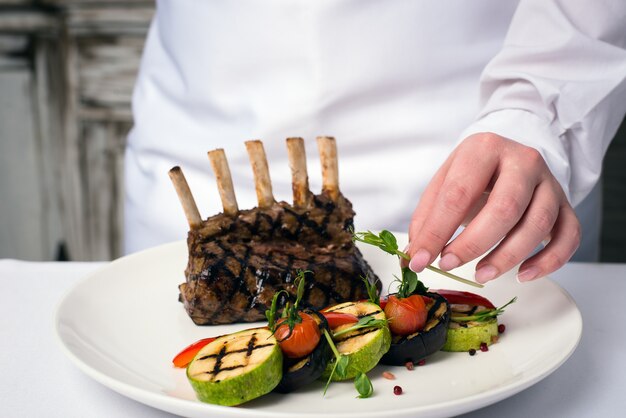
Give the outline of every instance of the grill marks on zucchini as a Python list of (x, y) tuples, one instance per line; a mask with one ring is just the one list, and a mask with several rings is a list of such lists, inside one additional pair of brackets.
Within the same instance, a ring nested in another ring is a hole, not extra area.
[[(333, 380), (341, 380), (352, 379), (360, 373), (365, 373), (374, 367), (389, 348), (391, 337), (387, 325), (379, 328), (371, 327), (358, 329), (333, 337), (338, 351), (342, 355), (349, 357), (349, 363), (344, 378), (333, 374)], [(326, 311), (345, 313), (361, 318), (369, 315), (376, 319), (385, 319), (385, 313), (376, 305), (369, 302), (347, 302), (334, 306)], [(331, 360), (324, 374), (325, 378), (329, 377), (335, 362)], [(337, 327), (332, 331), (337, 332), (352, 326), (352, 324), (346, 324)]]
[(219, 337), (201, 349), (187, 369), (187, 377), (199, 400), (206, 402), (227, 406), (238, 405), (268, 393), (280, 382), (282, 373), (282, 356), (276, 339), (267, 328), (254, 328)]
[[(215, 363), (212, 370), (205, 371), (204, 373), (210, 375), (217, 375), (223, 371), (228, 371), (246, 367), (249, 363), (250, 357), (254, 350), (275, 345), (270, 343), (267, 344), (255, 345), (256, 337), (254, 334), (250, 339), (246, 348), (232, 351), (226, 351), (226, 343), (217, 355), (213, 354), (204, 356), (197, 359), (200, 361), (215, 357)], [(222, 361), (225, 356), (244, 352), (246, 353), (246, 364), (238, 364), (227, 367), (222, 367)], [(220, 380), (214, 380), (217, 384)]]
[[(358, 350), (361, 346), (365, 345), (376, 336), (380, 328), (363, 328), (341, 335), (336, 338), (337, 347), (340, 353), (344, 354), (351, 353)], [(384, 312), (377, 306), (371, 303), (357, 302), (347, 302), (326, 310), (332, 312), (338, 312), (351, 314), (355, 316), (359, 319), (366, 316), (371, 316), (377, 319), (385, 319)], [(351, 326), (351, 323), (337, 327), (334, 331), (340, 331)]]
[(255, 367), (269, 354), (276, 344), (275, 342), (265, 342), (269, 336), (269, 331), (262, 329), (252, 329), (249, 333), (243, 332), (221, 337), (203, 349), (195, 359), (193, 368), (190, 367), (190, 376), (196, 379), (204, 381), (219, 382), (224, 379), (230, 377), (235, 373), (245, 373), (246, 369)]

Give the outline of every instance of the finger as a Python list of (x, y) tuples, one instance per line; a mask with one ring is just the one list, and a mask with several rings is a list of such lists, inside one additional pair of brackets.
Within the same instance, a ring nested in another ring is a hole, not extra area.
[(477, 282), (484, 283), (495, 278), (519, 264), (549, 235), (555, 224), (558, 215), (561, 196), (557, 196), (553, 186), (548, 182), (542, 182), (537, 187), (525, 214), (501, 243), (477, 264), (475, 278)]
[[(536, 180), (518, 167), (501, 172), (483, 209), (467, 226), (463, 232), (444, 248), (439, 265), (444, 270), (450, 270), (483, 255), (506, 236), (516, 225), (528, 207), (536, 187)], [(546, 184), (547, 190), (540, 196), (549, 201), (555, 201), (550, 185)], [(558, 200), (555, 205), (555, 212), (558, 211)], [(551, 230), (551, 224), (546, 234)]]
[(483, 209), (487, 202), (490, 194), (489, 192), (484, 192), (479, 199), (469, 211), (466, 216), (463, 222), (464, 226), (468, 225), (478, 214)]
[(463, 221), (470, 210), (475, 204), (486, 189), (497, 168), (498, 160), (498, 154), (493, 152), (481, 152), (480, 146), (475, 149), (457, 154), (451, 164), (440, 187), (436, 191), (435, 200), (425, 218), (420, 229), (415, 231), (411, 243), (412, 258), (409, 265), (412, 270), (419, 272), (432, 262)]
[(520, 282), (530, 281), (549, 274), (557, 270), (565, 264), (572, 256), (580, 244), (581, 234), (581, 227), (577, 217), (574, 211), (566, 202), (561, 208), (549, 242), (546, 247), (530, 258), (521, 265), (517, 277)]

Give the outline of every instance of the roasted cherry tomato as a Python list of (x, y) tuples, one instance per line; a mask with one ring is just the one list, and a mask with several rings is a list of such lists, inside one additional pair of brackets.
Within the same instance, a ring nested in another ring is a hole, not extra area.
[(306, 356), (314, 350), (318, 343), (321, 337), (321, 333), (318, 324), (313, 317), (306, 313), (300, 312), (299, 314), (302, 319), (302, 322), (295, 324), (290, 336), (290, 330), (288, 325), (283, 318), (277, 322), (277, 326), (274, 335), (278, 341), (283, 354), (290, 358), (300, 358)]
[(482, 296), (470, 292), (451, 290), (442, 289), (438, 290), (430, 291), (435, 292), (442, 296), (451, 304), (459, 304), (475, 306), (483, 306), (489, 309), (495, 309), (496, 307), (487, 299)]
[(358, 317), (354, 315), (346, 313), (338, 312), (321, 312), (326, 319), (328, 323), (329, 329), (334, 329), (341, 325), (354, 323), (358, 322)]
[(175, 367), (181, 368), (185, 368), (193, 359), (202, 348), (211, 342), (215, 340), (215, 336), (211, 338), (202, 339), (190, 345), (184, 349), (174, 357), (172, 361)]
[(389, 322), (389, 327), (392, 333), (396, 335), (409, 335), (422, 329), (426, 322), (428, 312), (424, 301), (420, 295), (412, 295), (407, 298), (399, 299), (395, 295), (391, 295), (388, 299), (384, 312)]

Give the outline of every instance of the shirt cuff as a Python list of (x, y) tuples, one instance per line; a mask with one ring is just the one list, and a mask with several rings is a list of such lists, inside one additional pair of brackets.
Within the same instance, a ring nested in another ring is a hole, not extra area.
[(461, 134), (460, 141), (473, 134), (484, 132), (490, 132), (515, 141), (535, 149), (541, 154), (551, 172), (560, 184), (571, 205), (579, 203), (572, 201), (570, 190), (571, 169), (565, 142), (562, 141), (562, 137), (555, 127), (548, 121), (529, 111), (518, 109), (504, 109), (491, 112), (478, 119)]

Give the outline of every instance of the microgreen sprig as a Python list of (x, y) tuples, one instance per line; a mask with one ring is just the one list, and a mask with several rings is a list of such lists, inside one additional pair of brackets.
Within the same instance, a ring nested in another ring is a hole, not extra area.
[(355, 377), (354, 384), (356, 389), (359, 394), (358, 398), (366, 398), (370, 397), (373, 393), (373, 386), (370, 380), (366, 374), (361, 372)]
[(357, 322), (352, 325), (341, 330), (333, 333), (332, 337), (336, 338), (347, 333), (363, 328), (371, 328), (369, 327), (378, 328), (384, 328), (387, 324), (387, 319), (377, 319), (371, 315), (367, 315), (360, 318)]
[(380, 306), (380, 299), (376, 285), (376, 283), (381, 280), (377, 278), (375, 281), (370, 281), (369, 276), (361, 276), (361, 280), (363, 281), (367, 291), (368, 295), (368, 301), (377, 305)]
[(282, 294), (289, 295), (285, 290), (281, 290), (275, 293), (272, 300), (270, 309), (265, 311), (265, 315), (268, 322), (268, 328), (273, 332), (275, 331), (278, 299)]
[(516, 301), (518, 297), (515, 297), (504, 305), (496, 309), (490, 309), (481, 311), (476, 313), (472, 315), (451, 315), (450, 319), (455, 322), (486, 322), (494, 318), (503, 313), (505, 308)]
[[(340, 354), (328, 330), (324, 329), (323, 333), (335, 357), (334, 364), (325, 386), (323, 393), (324, 397), (332, 380), (335, 375), (340, 379), (344, 379), (347, 375), (348, 369), (350, 362), (350, 357)], [(359, 394), (358, 398), (366, 398), (371, 396), (373, 392), (373, 385), (365, 373), (359, 372), (355, 378), (354, 383), (356, 389)]]
[[(386, 230), (383, 230), (377, 235), (369, 230), (365, 232), (353, 232), (353, 240), (375, 246), (388, 253), (399, 257), (405, 260), (409, 261), (410, 259), (409, 255), (398, 249), (398, 245), (396, 237), (390, 232)], [(447, 277), (468, 285), (480, 288), (484, 287), (483, 285), (470, 280), (465, 279), (446, 271), (444, 271), (432, 265), (428, 265), (426, 268)]]
[(326, 339), (333, 352), (335, 359), (334, 364), (325, 386), (324, 390), (323, 395), (325, 395), (335, 373), (340, 379), (346, 376), (347, 372), (347, 368), (349, 364), (349, 357), (340, 354), (337, 349), (331, 336), (328, 331), (324, 328), (323, 332)]
[[(284, 307), (282, 314), (282, 318), (286, 318), (279, 326), (287, 325), (289, 328), (289, 334), (283, 339), (288, 339), (291, 335), (296, 324), (301, 323), (302, 319), (299, 313), (299, 305), (304, 295), (306, 278), (305, 277), (306, 273), (310, 273), (310, 271), (297, 270), (297, 278), (293, 281), (296, 288), (296, 298), (293, 304), (287, 302)], [(268, 326), (273, 334), (276, 330), (277, 303), (281, 294), (290, 295), (284, 289), (274, 294), (270, 309), (265, 311), (265, 315), (268, 321)]]
[(416, 292), (420, 294), (424, 294), (428, 290), (424, 284), (419, 280), (416, 273), (411, 270), (407, 267), (402, 267), (402, 279), (398, 279), (397, 276), (395, 281), (399, 283), (398, 285), (397, 296), (401, 299), (408, 297)]

